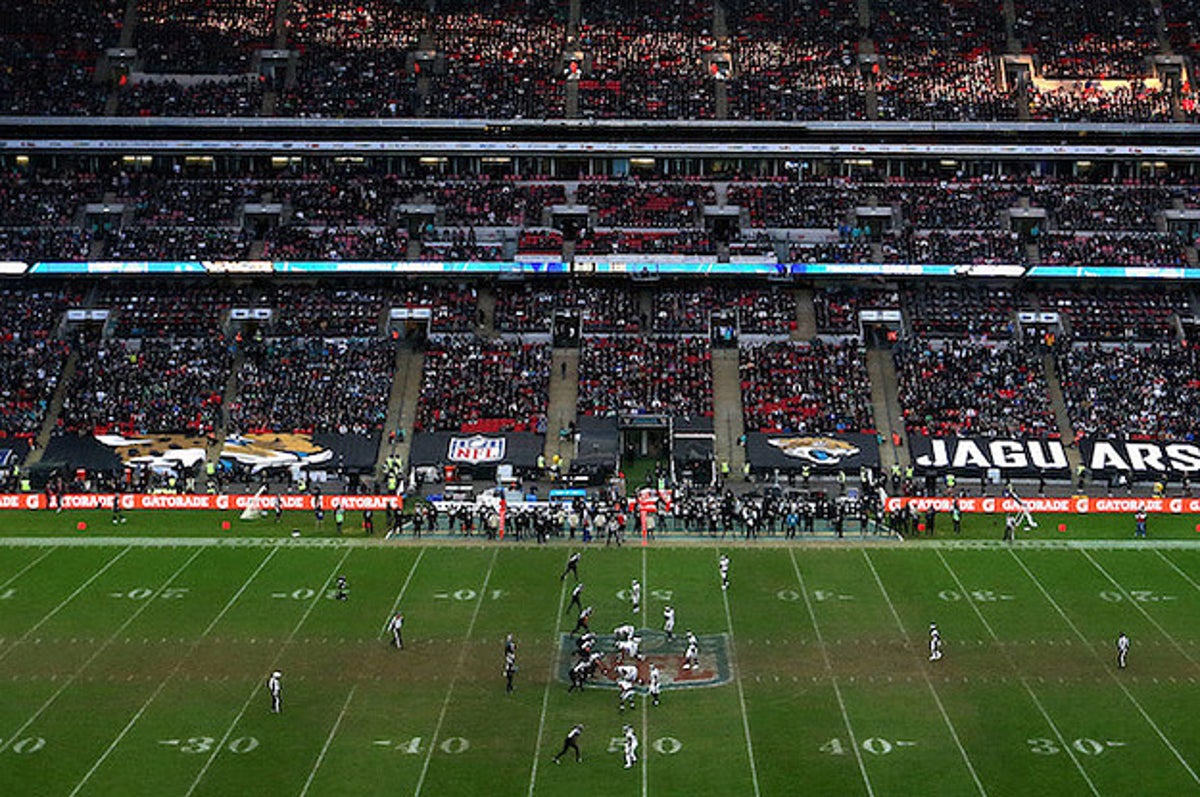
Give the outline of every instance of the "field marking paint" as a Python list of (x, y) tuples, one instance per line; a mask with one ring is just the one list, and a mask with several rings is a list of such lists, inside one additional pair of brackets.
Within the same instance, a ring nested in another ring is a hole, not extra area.
[[(61, 685), (17, 730), (10, 734), (0, 747), (0, 753), (5, 752), (11, 744), (16, 739), (31, 725), (38, 720), (93, 662), (147, 609), (155, 602), (149, 599), (141, 604), (74, 672), (63, 681)], [(167, 579), (155, 592), (155, 597), (159, 596), (206, 548), (199, 548), (175, 571)]]
[(468, 626), (453, 675), (439, 714), (438, 720), (428, 746), (427, 753), (414, 792), (414, 797), (419, 797), (428, 771), (429, 767), (459, 675), (462, 669), (469, 649), (467, 643), (470, 639), (486, 594), (495, 563), (500, 549), (495, 547)]
[(113, 565), (130, 551), (133, 547), (127, 546), (120, 551), (102, 567), (90, 576), (89, 578), (23, 634), (2, 651), (0, 651), (0, 661), (4, 660), (13, 650), (27, 639), (39, 628), (52, 618), (95, 581)]
[(794, 548), (789, 548), (789, 554), (798, 583), (799, 589), (810, 617), (822, 656), (826, 671), (831, 680), (839, 707), (854, 753), (863, 782), (869, 797), (874, 797), (874, 791), (850, 719), (820, 628), (802, 575), (795, 557)]
[(1117, 588), (1122, 597), (1143, 615), (1176, 650), (1194, 666), (1200, 668), (1200, 663), (1195, 660), (1180, 644), (1144, 607), (1141, 601), (1134, 600), (1128, 591), (1090, 554), (1085, 550), (1079, 551), (1113, 586)]
[(324, 760), (330, 746), (346, 714), (352, 699), (357, 689), (357, 683), (350, 690), (342, 708), (338, 715), (306, 781), (298, 797), (305, 797), (318, 771)]
[[(185, 793), (184, 797), (192, 795), (228, 741), (255, 697), (262, 687), (257, 681), (244, 703), (218, 744), (214, 748), (212, 753), (206, 761)], [(266, 670), (273, 671), (300, 629), (323, 597), (323, 588), (312, 600), (301, 617), (284, 640)], [(347, 547), (342, 556), (324, 581), (323, 586), (329, 584), (343, 567), (345, 561), (354, 549)]]
[(1059, 615), (1103, 667), (1105, 671), (1116, 684), (1154, 732), (1196, 783), (1200, 785), (1200, 777), (1123, 682), (1112, 670), (1109, 665), (1091, 645), (1086, 638), (1058, 603), (1050, 594), (1041, 581), (1015, 553), (1010, 551), (1013, 558)]
[[(1020, 671), (1007, 649), (1001, 648), (1003, 654), (1010, 666), (1018, 675), (1018, 679), (1056, 737), (1095, 797), (1101, 797), (1100, 792), (1069, 745), (1065, 737), (1034, 691)], [(964, 596), (967, 603), (972, 609), (989, 634), (997, 642), (1001, 641), (983, 614), (977, 603), (967, 592), (963, 583), (942, 552), (938, 549), (937, 556)]]
[(731, 610), (728, 598), (728, 590), (722, 588), (721, 592), (729, 631), (730, 667), (737, 690), (739, 701), (752, 781), (755, 797), (760, 797), (761, 793), (751, 735), (743, 687), (738, 669), (736, 655), (736, 644)]
[(67, 797), (75, 797), (99, 769), (115, 749), (124, 739), (173, 678), (217, 624), (240, 598), (248, 587), (280, 549), (273, 548), (228, 601), (216, 616), (206, 627), (190, 647), (186, 655), (180, 658), (172, 670), (143, 704), (70, 793)]
[(403, 583), (380, 632), (379, 636), (385, 635), (392, 618), (396, 613), (427, 548), (422, 546)]
[[(927, 667), (921, 666), (921, 672), (942, 717), (950, 733), (964, 763), (970, 774), (981, 796), (987, 797), (987, 793), (946, 709), (931, 679)], [(911, 646), (912, 640), (882, 580), (869, 555), (868, 551), (864, 548), (862, 552), (869, 568), (902, 634), (907, 645)]]
[[(648, 707), (650, 700), (648, 693), (641, 701), (642, 711), (642, 744), (648, 747), (641, 759), (641, 775), (642, 797), (648, 797), (648, 764), (649, 760)], [(643, 544), (642, 551), (642, 558), (641, 587), (648, 600), (640, 602), (641, 622), (641, 628), (647, 628), (646, 619), (646, 605), (651, 594), (647, 575), (648, 571), (647, 564), (647, 548)]]
[(1159, 550), (1155, 549), (1156, 555), (1160, 558), (1173, 570), (1192, 586), (1195, 590), (1200, 591), (1200, 584), (1191, 578), (1186, 572), (1181, 569), (1168, 557)]
[(535, 787), (541, 748), (543, 742), (545, 723), (551, 686), (554, 682), (560, 654), (563, 605), (565, 601), (566, 588), (565, 579), (560, 584), (560, 593), (557, 610), (554, 634), (552, 638), (553, 643), (548, 675), (544, 691), (539, 719), (538, 729), (527, 797), (533, 797)]
[(15, 574), (0, 584), (0, 591), (8, 587), (27, 572), (40, 563), (56, 550), (55, 548), (48, 548), (45, 552), (24, 566)]

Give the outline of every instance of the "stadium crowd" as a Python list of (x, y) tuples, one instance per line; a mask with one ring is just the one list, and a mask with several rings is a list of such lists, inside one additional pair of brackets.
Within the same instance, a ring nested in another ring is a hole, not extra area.
[(804, 434), (869, 431), (874, 429), (870, 390), (863, 349), (857, 341), (829, 343), (817, 339), (810, 343), (778, 342), (742, 346), (739, 350), (739, 364), (744, 422), (747, 431), (778, 432)]
[(518, 341), (488, 340), (467, 336), (445, 336), (430, 344), (426, 352), (415, 429), (429, 431), (495, 432), (506, 431), (545, 431), (545, 416), (549, 398), (550, 345), (543, 343), (525, 343)]
[(1053, 437), (1059, 434), (1051, 407), (1047, 384), (1040, 357), (1035, 350), (1026, 350), (1017, 344), (997, 345), (949, 339), (935, 343), (919, 338), (909, 338), (895, 350), (899, 401), (907, 431), (911, 434), (942, 436), (1006, 436)]
[(1126, 343), (1116, 346), (1094, 343), (1070, 347), (1060, 353), (1057, 360), (1062, 380), (1063, 397), (1076, 437), (1104, 437), (1195, 441), (1200, 428), (1195, 410), (1200, 397), (1200, 359), (1196, 346), (1163, 341), (1149, 345)]
[[(629, 0), (583, 3), (577, 26), (564, 5), (492, 0), (483, 3), (296, 0), (277, 19), (275, 2), (216, 0), (146, 0), (135, 4), (134, 26), (125, 31), (125, 5), (118, 0), (19, 2), (7, 5), (0, 36), (0, 93), (10, 113), (97, 115), (110, 108), (123, 115), (260, 115), (328, 117), (543, 119), (573, 115), (583, 118), (810, 120), (1013, 120), (1027, 110), (1033, 120), (1162, 121), (1197, 118), (1195, 93), (1189, 85), (1164, 85), (1150, 59), (1159, 52), (1195, 53), (1196, 34), (1188, 3), (1104, 0), (1078, 10), (1065, 0), (1022, 0), (1013, 4), (1011, 33), (1001, 5), (973, 0), (957, 2), (874, 0), (863, 8), (830, 0), (729, 0), (720, 15), (708, 0), (674, 0), (649, 6)], [(1033, 79), (1001, 74), (998, 63), (1003, 55), (1032, 59)], [(105, 51), (120, 44), (133, 49), (111, 64)]]
[(615, 416), (619, 413), (650, 413), (672, 415), (679, 417), (710, 417), (713, 411), (711, 353), (707, 337), (676, 337), (590, 336), (584, 338), (580, 354), (578, 410), (579, 415)]
[(394, 352), (392, 347), (368, 338), (330, 339), (307, 337), (290, 337), (252, 341), (243, 347), (243, 360), (239, 375), (239, 391), (229, 408), (230, 428), (244, 434), (275, 432), (280, 433), (328, 432), (364, 435), (377, 434), (382, 430), (393, 380)]

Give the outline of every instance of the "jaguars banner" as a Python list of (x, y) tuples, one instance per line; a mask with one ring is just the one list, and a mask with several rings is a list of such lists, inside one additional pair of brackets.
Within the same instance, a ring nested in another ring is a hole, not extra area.
[(874, 435), (855, 433), (831, 434), (826, 435), (749, 433), (746, 442), (746, 453), (752, 468), (757, 472), (767, 472), (777, 469), (781, 471), (801, 471), (806, 467), (813, 471), (846, 469), (853, 472), (862, 466), (878, 467), (879, 463), (879, 447)]
[(1134, 480), (1152, 480), (1166, 473), (1170, 478), (1177, 479), (1186, 476), (1195, 480), (1200, 472), (1200, 443), (1175, 440), (1140, 440), (1087, 438), (1080, 442), (1083, 463), (1094, 477), (1110, 477), (1116, 474), (1122, 474)]
[(909, 435), (910, 451), (916, 469), (921, 472), (968, 474), (978, 475), (993, 469), (999, 470), (1005, 477), (1018, 476), (1032, 476), (1063, 477), (1069, 474), (1069, 464), (1062, 440), (1047, 440), (1027, 438), (931, 437), (919, 435)]

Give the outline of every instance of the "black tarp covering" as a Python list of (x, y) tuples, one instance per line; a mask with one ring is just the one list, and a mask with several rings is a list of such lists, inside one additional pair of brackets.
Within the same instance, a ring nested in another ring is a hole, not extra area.
[[(414, 435), (410, 453), (411, 464), (417, 467), (456, 464), (463, 468), (494, 468), (498, 463), (510, 464), (518, 468), (536, 468), (538, 456), (544, 449), (544, 435), (526, 432), (479, 435), (455, 432), (422, 432)], [(473, 465), (468, 461), (452, 461), (449, 455), (451, 446), (454, 441), (482, 440), (503, 440), (504, 446), (503, 456), (498, 460), (479, 461)]]
[(879, 463), (879, 447), (874, 435), (856, 433), (834, 434), (768, 434), (755, 432), (747, 435), (747, 457), (754, 471), (798, 471), (807, 466), (815, 472), (844, 469), (848, 471), (855, 471), (862, 466), (878, 467)]
[(617, 418), (585, 417), (578, 419), (577, 428), (579, 436), (579, 446), (573, 461), (573, 468), (577, 470), (581, 468), (603, 470), (610, 472), (616, 469), (619, 456), (619, 437)]
[(322, 433), (313, 433), (312, 440), (314, 444), (332, 451), (334, 455), (331, 466), (343, 466), (348, 473), (367, 473), (373, 471), (377, 460), (380, 438), (378, 433), (368, 436), (356, 434)]
[(97, 441), (91, 434), (86, 435), (59, 435), (51, 439), (39, 463), (39, 468), (52, 469), (65, 467), (73, 471), (81, 468), (97, 472), (117, 472), (124, 468), (123, 462), (114, 449)]

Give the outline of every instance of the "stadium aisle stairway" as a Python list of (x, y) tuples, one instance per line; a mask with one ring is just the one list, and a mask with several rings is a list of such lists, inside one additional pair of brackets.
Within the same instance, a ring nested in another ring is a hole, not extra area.
[(817, 334), (816, 315), (813, 303), (813, 290), (809, 288), (800, 288), (795, 291), (796, 311), (796, 326), (790, 336), (793, 341), (811, 341)]
[[(1066, 408), (1056, 361), (1053, 355), (1046, 354), (1044, 358), (1044, 368), (1048, 393), (1056, 421), (1059, 433), (1063, 441), (1073, 441), (1075, 437)], [(1071, 445), (1065, 447), (1071, 474), (1077, 473), (1081, 459), (1078, 447)]]
[(574, 453), (573, 441), (560, 438), (559, 432), (575, 420), (578, 397), (579, 369), (579, 348), (554, 348), (550, 370), (550, 382), (544, 455), (547, 462), (552, 462), (556, 453), (562, 457), (564, 472), (569, 469)]
[[(397, 456), (407, 467), (420, 392), (424, 361), (424, 353), (407, 346), (400, 346), (397, 351), (392, 389), (390, 393), (384, 429), (376, 465), (376, 474), (382, 474), (383, 464), (388, 457)], [(400, 430), (403, 434), (391, 446), (387, 445), (388, 430)]]
[(871, 394), (876, 428), (883, 441), (880, 447), (880, 465), (884, 473), (890, 472), (892, 465), (897, 462), (904, 468), (910, 463), (907, 447), (895, 448), (892, 443), (894, 433), (899, 434), (902, 440), (906, 438), (898, 396), (898, 384), (894, 361), (890, 350), (879, 348), (868, 349), (866, 363), (871, 385)]
[(737, 443), (745, 431), (741, 393), (738, 350), (733, 348), (715, 348), (712, 353), (714, 426), (715, 436), (715, 455), (718, 463), (728, 460), (732, 474), (741, 474), (745, 460), (745, 448)]

